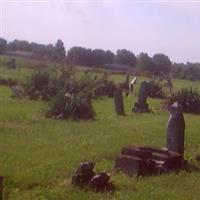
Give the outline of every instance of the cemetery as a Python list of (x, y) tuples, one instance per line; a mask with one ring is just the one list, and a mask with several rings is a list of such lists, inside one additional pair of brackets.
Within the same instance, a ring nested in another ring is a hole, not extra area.
[(66, 67), (56, 70), (49, 66), (44, 70), (36, 70), (31, 67), (23, 67), (16, 58), (16, 61), (11, 60), (8, 66), (0, 64), (1, 80), (11, 80), (6, 83), (0, 81), (0, 100), (1, 104), (0, 123), (0, 160), (0, 198), (9, 199), (83, 199), (87, 200), (94, 199), (183, 199), (198, 199), (200, 194), (199, 189), (200, 168), (199, 157), (200, 153), (199, 118), (199, 99), (198, 91), (200, 82), (196, 82), (167, 78), (161, 81), (156, 77), (137, 76), (133, 73), (119, 74), (103, 70), (99, 72), (90, 72), (83, 68), (77, 68), (73, 69)]

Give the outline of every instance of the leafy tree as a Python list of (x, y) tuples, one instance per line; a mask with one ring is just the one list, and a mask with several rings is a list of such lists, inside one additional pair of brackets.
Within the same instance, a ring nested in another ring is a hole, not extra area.
[(24, 51), (31, 51), (31, 46), (28, 41), (24, 40), (19, 40), (15, 39), (13, 42), (9, 42), (8, 45), (8, 50), (13, 51), (19, 50)]
[(105, 62), (105, 51), (101, 49), (96, 49), (92, 51), (92, 56), (91, 54), (92, 58), (92, 62), (94, 66), (102, 66)]
[(63, 44), (62, 40), (58, 39), (60, 40), (57, 40), (57, 41), (54, 48), (53, 56), (54, 60), (59, 61), (60, 61), (64, 59), (65, 59), (66, 55), (65, 49), (64, 46), (64, 42)]
[(82, 47), (73, 47), (68, 51), (67, 58), (68, 63), (75, 65), (87, 66), (91, 66), (92, 65), (92, 61), (91, 57), (92, 55), (92, 51), (91, 49), (87, 49)]
[(172, 63), (171, 62), (168, 56), (167, 56), (163, 54), (159, 53), (160, 54), (155, 54), (153, 57), (153, 61), (155, 66), (154, 71), (157, 74), (165, 73), (169, 73), (170, 72)]
[(115, 62), (119, 64), (123, 64), (133, 66), (131, 67), (136, 67), (136, 58), (134, 54), (130, 51), (125, 49), (119, 49), (121, 50), (117, 50), (117, 54), (115, 56)]
[(6, 51), (7, 41), (5, 39), (1, 38), (0, 39), (0, 54), (4, 53), (5, 49)]
[(146, 53), (140, 53), (138, 57), (137, 58), (137, 67), (144, 70), (153, 71), (154, 65), (154, 64), (151, 57), (148, 57), (150, 56)]
[(114, 57), (114, 53), (109, 50), (105, 51), (105, 64), (112, 64), (113, 62)]

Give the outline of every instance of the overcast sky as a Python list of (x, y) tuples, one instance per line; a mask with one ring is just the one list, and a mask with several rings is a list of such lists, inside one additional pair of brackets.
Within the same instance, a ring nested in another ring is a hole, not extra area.
[(118, 49), (125, 48), (133, 51), (136, 55), (142, 52), (146, 52), (151, 56), (155, 53), (164, 53), (168, 55), (172, 61), (179, 62), (200, 62), (200, 1), (187, 1), (171, 2), (167, 1), (163, 2), (156, 1), (152, 2), (132, 2), (130, 1), (122, 2), (111, 1), (107, 2), (103, 1), (93, 2), (90, 1), (80, 2), (67, 1), (69, 2), (51, 0), (47, 2), (29, 0), (23, 1), (11, 0), (1, 0), (1, 35), (10, 42), (16, 38), (45, 44), (50, 43), (55, 43), (58, 38), (62, 39), (67, 50), (73, 46), (82, 46), (90, 48), (96, 48), (109, 49), (115, 52)]

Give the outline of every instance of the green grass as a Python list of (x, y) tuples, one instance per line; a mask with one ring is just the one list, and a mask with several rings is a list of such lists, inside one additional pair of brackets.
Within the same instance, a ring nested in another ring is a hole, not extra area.
[[(120, 200), (130, 200), (134, 199), (141, 200), (187, 200), (189, 199), (198, 200), (200, 195), (199, 185), (200, 179), (200, 172), (196, 172), (188, 173), (184, 172), (162, 176), (157, 176), (141, 178), (130, 178), (122, 174), (114, 174), (112, 180), (117, 186), (118, 190), (113, 194), (104, 194), (81, 190), (71, 187), (70, 180), (73, 172), (81, 161), (88, 160), (96, 161), (96, 171), (108, 170), (112, 170), (115, 157), (120, 151), (123, 145), (128, 144), (141, 144), (159, 147), (165, 146), (166, 134), (166, 125), (169, 114), (160, 109), (161, 100), (149, 99), (149, 104), (155, 113), (147, 114), (135, 114), (131, 112), (133, 104), (137, 99), (139, 84), (134, 89), (134, 94), (125, 99), (126, 117), (115, 116), (112, 99), (104, 98), (93, 102), (95, 110), (97, 115), (95, 120), (91, 121), (83, 121), (77, 122), (46, 119), (43, 114), (46, 104), (42, 102), (38, 101), (19, 100), (10, 98), (11, 92), (8, 87), (0, 86), (0, 175), (5, 176), (4, 193), (5, 199), (14, 200), (94, 200), (101, 200), (105, 199)], [(195, 115), (185, 114), (186, 128), (185, 152), (186, 158), (191, 159), (200, 151), (200, 137), (199, 132), (200, 128), (199, 117)], [(198, 88), (198, 83), (194, 82), (179, 80), (174, 80), (175, 88), (188, 87), (195, 84)], [(16, 78), (23, 79), (20, 72), (14, 70), (10, 76), (16, 76)], [(4, 66), (0, 68), (0, 74), (4, 70), (9, 76), (9, 70)], [(28, 74), (30, 69), (23, 68), (21, 73)], [(122, 80), (123, 76), (114, 76), (115, 81)], [(145, 78), (139, 78), (140, 83)]]

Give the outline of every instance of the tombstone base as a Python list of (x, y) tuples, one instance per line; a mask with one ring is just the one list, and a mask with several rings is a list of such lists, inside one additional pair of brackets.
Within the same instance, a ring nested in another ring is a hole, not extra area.
[(131, 110), (134, 112), (141, 112), (139, 113), (146, 112), (150, 112), (149, 107), (148, 109), (148, 104), (142, 104), (142, 105), (138, 103), (135, 103), (135, 105), (133, 109)]
[(178, 153), (172, 151), (145, 146), (136, 146), (128, 145), (124, 147), (123, 146), (121, 153), (116, 157), (115, 164), (114, 168), (120, 170), (126, 174), (130, 176), (134, 176), (134, 175), (138, 176), (159, 175), (159, 174), (168, 173), (176, 171), (180, 171), (183, 167), (183, 164), (184, 160), (183, 156)]

